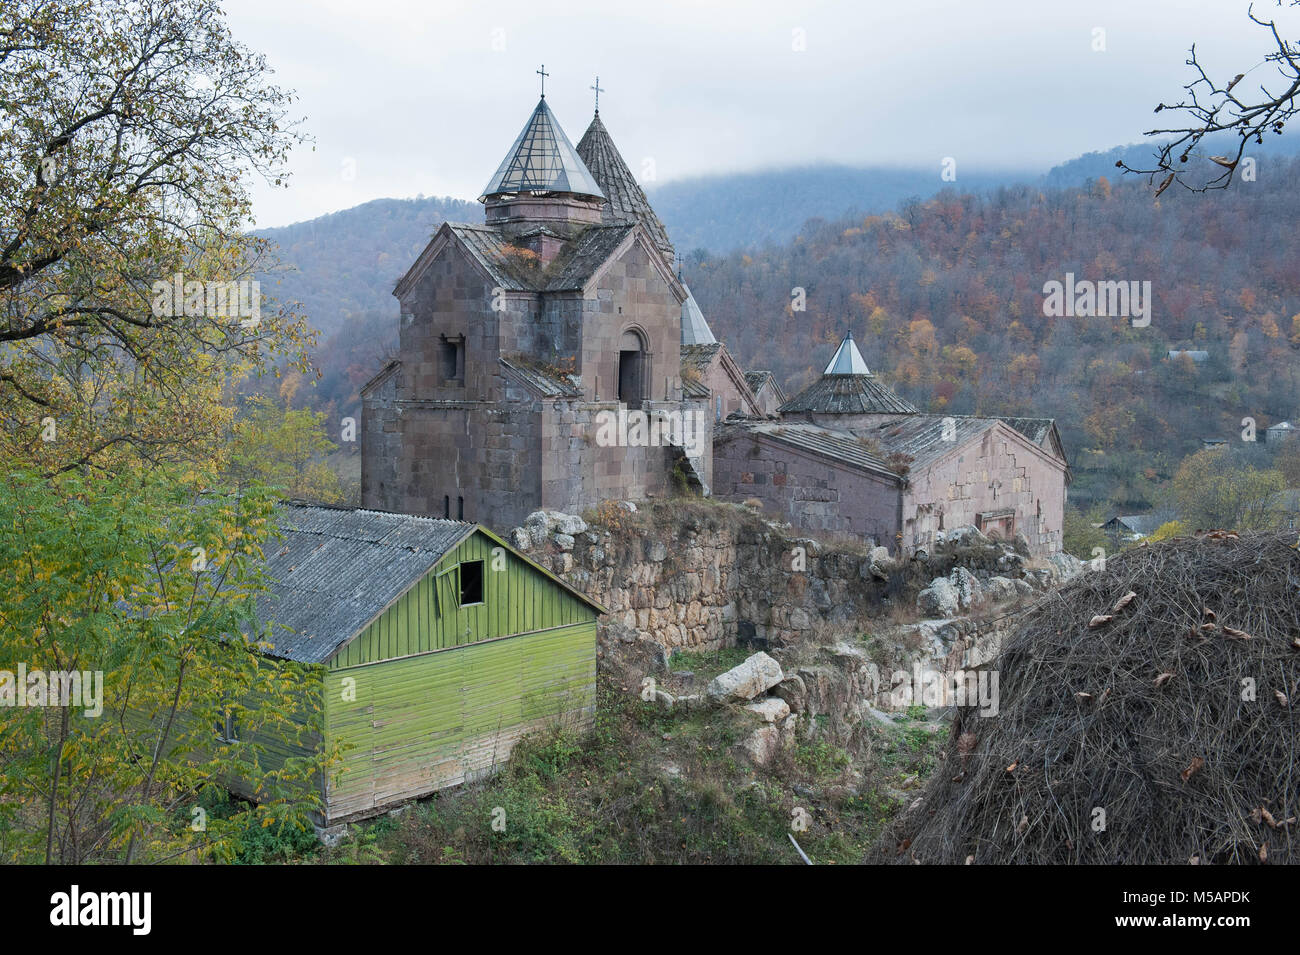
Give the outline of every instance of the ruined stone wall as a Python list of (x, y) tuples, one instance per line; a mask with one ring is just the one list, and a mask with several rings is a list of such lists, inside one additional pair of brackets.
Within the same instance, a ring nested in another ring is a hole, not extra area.
[[(652, 517), (641, 512), (627, 516), (629, 524), (594, 524), (560, 549), (543, 532), (526, 541), (528, 553), (608, 609), (601, 625), (606, 639), (650, 639), (665, 648), (715, 649), (741, 641), (780, 646), (809, 633), (820, 621), (848, 623), (882, 612), (882, 600), (902, 583), (872, 573), (870, 558), (864, 554), (826, 549), (813, 540), (789, 538), (756, 515), (742, 509), (713, 504), (672, 501), (655, 506)], [(928, 579), (929, 570), (919, 569), (916, 577)]]
[(751, 498), (759, 499), (765, 510), (803, 529), (861, 536), (893, 549), (899, 528), (899, 492), (895, 484), (839, 463), (783, 444), (778, 445), (753, 434), (737, 430), (714, 446), (714, 496), (738, 503)]

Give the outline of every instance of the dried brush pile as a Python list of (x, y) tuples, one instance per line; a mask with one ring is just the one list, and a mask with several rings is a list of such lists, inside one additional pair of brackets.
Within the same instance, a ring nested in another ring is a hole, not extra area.
[(995, 667), (999, 672), (999, 713), (982, 719), (974, 707), (959, 711), (947, 751), (920, 804), (906, 811), (882, 838), (875, 861), (932, 864), (1300, 864), (1300, 576), (1295, 536), (1213, 533), (1130, 550), (1037, 603), (1008, 637)]

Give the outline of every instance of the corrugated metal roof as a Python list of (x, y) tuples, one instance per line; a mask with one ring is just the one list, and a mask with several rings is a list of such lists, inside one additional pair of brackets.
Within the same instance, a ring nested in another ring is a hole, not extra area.
[(273, 621), (271, 655), (302, 662), (322, 663), (427, 573), (451, 548), (474, 531), (474, 524), (373, 511), (340, 509), (293, 503), (284, 505), (279, 516), (283, 540), (268, 543), (266, 567), (270, 590), (257, 599), (257, 617), (263, 626)]
[(543, 96), (480, 198), (485, 199), (494, 195), (524, 192), (564, 192), (604, 198), (604, 193), (552, 114)]
[(665, 228), (651, 207), (646, 196), (622, 158), (597, 113), (577, 146), (577, 151), (601, 188), (607, 200), (602, 212), (605, 223), (621, 223), (640, 222), (653, 241), (670, 261), (675, 254)]

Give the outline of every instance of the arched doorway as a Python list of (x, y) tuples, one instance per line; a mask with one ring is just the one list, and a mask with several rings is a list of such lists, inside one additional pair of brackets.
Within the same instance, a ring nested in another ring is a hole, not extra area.
[(644, 338), (637, 329), (628, 329), (621, 335), (618, 358), (618, 400), (631, 408), (638, 408), (648, 396), (647, 385), (649, 378), (649, 356)]

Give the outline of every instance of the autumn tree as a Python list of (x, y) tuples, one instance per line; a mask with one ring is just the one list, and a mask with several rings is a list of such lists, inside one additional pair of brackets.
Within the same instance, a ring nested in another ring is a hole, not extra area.
[[(321, 755), (269, 760), (265, 741), (286, 741), (313, 751), (311, 733), (319, 729), (320, 703), (298, 693), (304, 676), (296, 665), (266, 659), (252, 604), (264, 590), (262, 556), (273, 529), (273, 495), (252, 489), (238, 496), (201, 493), (165, 464), (145, 474), (134, 472), (88, 478), (75, 469), (53, 478), (11, 469), (0, 486), (0, 620), (7, 669), (21, 661), (26, 678), (20, 690), (17, 671), (0, 672), (0, 702), (6, 702), (0, 747), (0, 858), (7, 862), (124, 862), (229, 856), (239, 848), (240, 832), (265, 825), (305, 827), (318, 803), (314, 781), (326, 765)], [(246, 804), (221, 818), (203, 808), (208, 792), (238, 777), (263, 794), (257, 806)], [(81, 678), (79, 696), (36, 693), (44, 675), (75, 672)], [(216, 730), (229, 714), (242, 728), (240, 745), (218, 745)]]
[(229, 375), (264, 368), (285, 355), (305, 367), (305, 323), (295, 313), (269, 308), (248, 276), (268, 265), (265, 248), (248, 234), (250, 175), (282, 183), (286, 153), (300, 138), (287, 114), (291, 96), (268, 82), (268, 67), (231, 37), (216, 0), (9, 0), (0, 9), (0, 353), (0, 451), (8, 461), (31, 461), (46, 474), (88, 464), (109, 468), (125, 460), (155, 462), (211, 453), (228, 421), (228, 412), (214, 398)]
[(1193, 453), (1182, 461), (1172, 481), (1171, 494), (1182, 526), (1193, 529), (1224, 528), (1242, 530), (1255, 530), (1270, 527), (1275, 521), (1271, 498), (1286, 486), (1281, 472), (1274, 469), (1258, 469), (1242, 461), (1230, 449), (1212, 448)]
[(324, 459), (338, 447), (327, 435), (325, 413), (293, 408), (291, 403), (298, 378), (289, 376), (276, 397), (257, 395), (249, 398), (233, 426), (227, 475), (236, 488), (263, 483), (278, 488), (289, 498), (335, 504), (343, 502), (344, 493), (338, 476)]

